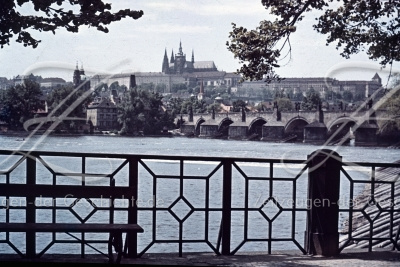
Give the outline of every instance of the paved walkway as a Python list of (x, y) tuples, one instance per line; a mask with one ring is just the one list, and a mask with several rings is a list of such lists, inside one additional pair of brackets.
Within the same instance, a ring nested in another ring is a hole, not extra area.
[[(386, 249), (369, 253), (365, 251), (351, 251), (342, 252), (338, 257), (327, 257), (303, 255), (293, 251), (270, 254), (260, 253), (243, 253), (232, 256), (217, 256), (211, 253), (185, 253), (182, 257), (178, 257), (177, 254), (145, 254), (142, 258), (134, 259), (129, 259), (123, 258), (121, 264), (126, 264), (150, 266), (248, 266), (338, 266), (342, 267), (353, 266), (365, 266), (369, 267), (378, 266), (400, 266), (400, 251), (391, 251)], [(3, 267), (5, 262), (9, 263), (12, 262), (17, 264), (35, 262), (41, 262), (41, 266), (45, 263), (52, 265), (56, 262), (58, 267), (60, 261), (69, 266), (74, 263), (99, 264), (107, 264), (107, 258), (100, 256), (89, 256), (83, 260), (78, 257), (62, 255), (45, 255), (43, 258), (35, 260), (25, 260), (14, 256), (0, 255), (0, 265)]]

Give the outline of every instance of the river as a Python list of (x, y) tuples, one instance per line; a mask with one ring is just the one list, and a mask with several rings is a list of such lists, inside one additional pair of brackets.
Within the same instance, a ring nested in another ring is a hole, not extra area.
[(24, 138), (12, 136), (0, 135), (0, 139), (1, 149), (37, 150), (42, 151), (77, 152), (112, 153), (142, 154), (157, 155), (203, 156), (243, 157), (258, 158), (267, 158), (306, 159), (307, 155), (320, 148), (326, 148), (334, 150), (340, 154), (344, 161), (381, 162), (392, 162), (400, 159), (400, 150), (381, 147), (330, 146), (320, 146), (308, 144), (296, 143), (278, 143), (255, 141), (245, 141), (195, 138), (177, 137), (132, 137), (110, 136), (42, 136), (36, 135)]
[[(346, 161), (367, 162), (392, 162), (400, 159), (400, 150), (380, 147), (330, 146), (326, 147), (308, 144), (294, 143), (278, 143), (255, 141), (246, 141), (173, 137), (129, 137), (104, 135), (74, 136), (42, 136), (38, 135), (22, 137), (20, 136), (0, 135), (1, 149), (70, 152), (110, 153), (127, 154), (202, 156), (253, 158), (294, 159), (306, 160), (308, 155), (317, 149), (326, 148), (334, 150)], [(157, 226), (158, 232), (166, 234), (156, 237), (162, 239), (175, 239), (178, 231), (167, 228), (177, 222), (170, 214), (157, 216), (163, 223)], [(259, 207), (268, 196), (268, 192), (264, 188), (262, 182), (254, 182), (251, 187), (253, 191), (249, 196), (249, 203), (255, 207)], [(179, 195), (179, 185), (165, 185), (160, 181), (159, 199), (165, 200), (165, 205), (172, 203)], [(258, 236), (260, 228), (266, 227), (266, 221), (257, 211), (249, 221), (249, 237)], [(196, 236), (198, 227), (202, 227), (201, 216), (195, 212), (185, 224), (184, 232), (189, 236)], [(273, 224), (278, 225), (275, 236), (281, 236), (279, 231), (290, 232), (290, 213), (283, 212)], [(188, 200), (195, 205), (201, 205), (201, 200), (195, 198), (204, 184), (193, 181), (186, 189), (191, 190), (187, 196)], [(284, 200), (288, 194), (286, 184), (276, 182), (274, 194), (277, 199)], [(218, 234), (220, 217), (211, 215), (209, 223), (216, 226), (209, 232), (214, 234), (211, 240), (214, 245)], [(243, 214), (233, 213), (233, 221), (232, 232), (240, 231), (243, 224)], [(243, 205), (243, 190), (235, 188), (233, 192), (234, 196), (232, 202), (233, 207)], [(166, 246), (156, 244), (149, 252), (176, 252), (176, 244)], [(139, 224), (144, 228), (146, 233), (151, 231), (150, 217), (144, 212), (139, 217)], [(243, 247), (244, 252), (265, 249), (265, 244), (250, 244)], [(220, 195), (221, 187), (217, 186), (210, 189), (216, 191), (210, 193), (211, 196), (216, 195), (215, 203), (219, 205), (221, 200)], [(303, 178), (303, 182), (299, 182), (298, 197), (306, 198), (306, 187), (301, 185), (307, 181)], [(296, 249), (287, 243), (272, 246), (274, 250), (289, 249)], [(301, 244), (303, 239), (304, 228), (299, 226), (296, 230), (296, 236)], [(296, 217), (296, 225), (305, 225), (305, 213)], [(204, 248), (196, 244), (192, 246), (185, 246), (185, 251), (198, 251)], [(262, 167), (254, 163), (248, 171), (255, 173), (263, 171)], [(146, 238), (139, 240), (139, 250), (144, 248), (151, 241)], [(164, 163), (160, 170), (168, 173), (173, 166), (169, 163)], [(276, 176), (286, 176), (284, 168), (276, 168)], [(240, 235), (234, 235), (232, 242), (236, 245), (242, 240)], [(194, 171), (207, 169), (207, 165), (195, 165)], [(341, 194), (346, 195), (347, 185), (343, 182)], [(147, 184), (142, 184), (138, 191), (152, 187)], [(0, 170), (5, 170), (5, 162), (0, 159)], [(363, 179), (367, 179), (369, 175), (354, 173)], [(0, 252), (10, 252), (8, 248), (0, 247)], [(360, 192), (364, 185), (360, 185), (356, 190)], [(161, 189), (167, 189), (164, 194)]]

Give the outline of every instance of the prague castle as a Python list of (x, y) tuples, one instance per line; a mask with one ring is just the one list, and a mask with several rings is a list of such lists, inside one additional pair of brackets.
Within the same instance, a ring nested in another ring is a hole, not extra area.
[(202, 83), (206, 86), (218, 86), (225, 85), (228, 87), (233, 87), (237, 86), (240, 76), (236, 74), (222, 71), (218, 71), (214, 61), (196, 61), (194, 57), (194, 53), (193, 49), (191, 59), (187, 62), (186, 55), (183, 51), (181, 41), (179, 45), (178, 53), (174, 54), (172, 50), (171, 58), (169, 59), (167, 55), (167, 50), (165, 50), (162, 65), (161, 72), (136, 72), (112, 75), (111, 76), (103, 75), (95, 75), (90, 79), (91, 83), (91, 86), (95, 87), (103, 83), (110, 85), (111, 83), (116, 82), (129, 88), (138, 85), (152, 83), (156, 86), (159, 84), (165, 84), (166, 88), (164, 93), (170, 93), (173, 84), (185, 84), (189, 87), (194, 87), (198, 86)]
[(179, 74), (199, 72), (218, 72), (218, 71), (213, 61), (194, 61), (194, 53), (192, 49), (191, 61), (186, 61), (186, 54), (184, 54), (182, 50), (182, 46), (181, 41), (179, 47), (179, 51), (174, 57), (173, 50), (172, 52), (170, 62), (168, 59), (166, 49), (165, 52), (162, 67), (162, 73), (169, 74)]
[[(161, 72), (138, 72), (110, 75), (96, 75), (90, 78), (90, 83), (93, 88), (102, 84), (110, 84), (116, 82), (129, 88), (139, 85), (152, 83), (155, 87), (159, 84), (165, 84), (165, 91), (162, 93), (171, 93), (172, 84), (186, 84), (188, 88), (193, 88), (202, 84), (205, 86), (223, 86), (230, 87), (232, 92), (240, 92), (240, 95), (249, 95), (251, 91), (268, 89), (266, 90), (292, 90), (294, 93), (299, 92), (305, 93), (308, 89), (313, 88), (320, 93), (324, 99), (326, 93), (331, 91), (339, 93), (345, 91), (349, 91), (353, 93), (365, 96), (372, 95), (376, 90), (382, 86), (381, 79), (377, 73), (368, 81), (361, 80), (341, 81), (333, 78), (323, 77), (287, 78), (280, 82), (274, 81), (267, 85), (264, 81), (257, 81), (238, 83), (241, 77), (237, 74), (217, 70), (214, 61), (199, 61), (195, 60), (194, 51), (192, 50), (190, 60), (187, 59), (180, 42), (179, 44), (178, 53), (174, 54), (173, 49), (169, 59), (167, 49), (165, 49), (161, 66)], [(78, 68), (76, 72), (78, 75)]]

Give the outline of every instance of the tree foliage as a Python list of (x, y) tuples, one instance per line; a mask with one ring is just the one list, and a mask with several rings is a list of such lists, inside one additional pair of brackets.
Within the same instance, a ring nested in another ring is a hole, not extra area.
[(353, 93), (350, 91), (347, 90), (343, 92), (343, 100), (345, 100), (347, 102), (352, 102), (353, 100)]
[(240, 111), (244, 108), (246, 108), (244, 109), (248, 111), (248, 109), (246, 107), (247, 103), (244, 101), (240, 99), (239, 99), (235, 101), (233, 101), (232, 106), (232, 112), (242, 112)]
[(185, 91), (185, 93), (188, 89), (186, 84), (184, 83), (173, 83), (171, 87), (171, 91), (172, 93), (176, 93), (180, 91)]
[(93, 99), (89, 92), (75, 89), (73, 86), (63, 86), (53, 90), (47, 97), (47, 102), (49, 110), (49, 116), (58, 118), (56, 128), (59, 129), (63, 129), (76, 130), (81, 123), (86, 123), (86, 108)]
[(395, 73), (393, 81), (391, 85), (392, 87), (389, 92), (391, 93), (386, 95), (384, 97), (385, 100), (383, 105), (381, 106), (384, 108), (392, 115), (399, 116), (400, 114), (400, 73)]
[(319, 105), (321, 105), (321, 101), (319, 93), (314, 88), (310, 88), (307, 92), (305, 97), (304, 98), (302, 103), (301, 104), (302, 109), (305, 110), (311, 110), (318, 109)]
[[(42, 32), (51, 32), (54, 34), (59, 28), (63, 28), (70, 32), (77, 33), (80, 27), (84, 25), (95, 28), (100, 31), (107, 33), (110, 30), (105, 26), (126, 17), (137, 19), (143, 15), (143, 11), (137, 11), (128, 9), (120, 10), (115, 13), (110, 12), (111, 8), (111, 4), (105, 3), (101, 0), (6, 0), (2, 0), (0, 7), (0, 43), (2, 49), (16, 34), (17, 38), (16, 41), (26, 46), (37, 47), (40, 41), (31, 35), (31, 30)], [(33, 5), (34, 14), (24, 15), (21, 13), (24, 8), (29, 6), (29, 4)], [(75, 12), (78, 8), (80, 12)]]
[(82, 97), (83, 91), (74, 89), (74, 86), (64, 86), (59, 88), (54, 89), (47, 97), (47, 102), (49, 109), (53, 112), (52, 116), (60, 116), (64, 113), (67, 117), (71, 117), (86, 118), (86, 108), (87, 104), (91, 102), (91, 97), (83, 99), (79, 99)]
[(2, 107), (0, 111), (0, 119), (8, 123), (10, 128), (17, 129), (22, 129), (23, 123), (29, 119), (33, 118), (36, 112), (40, 109), (44, 109), (44, 105), (41, 100), (42, 92), (39, 84), (30, 80), (25, 80), (23, 84), (19, 84), (10, 88), (6, 90), (2, 100)]
[(274, 18), (274, 20), (263, 20), (255, 30), (249, 30), (233, 23), (233, 29), (230, 33), (227, 44), (228, 50), (232, 52), (242, 65), (237, 72), (242, 74), (244, 80), (264, 80), (268, 82), (281, 79), (278, 75), (274, 74), (274, 70), (280, 67), (279, 61), (291, 54), (291, 48), (290, 37), (296, 30), (298, 23), (304, 18), (305, 14), (314, 11), (322, 11), (322, 15), (316, 19), (316, 24), (312, 26), (317, 32), (327, 35), (327, 44), (334, 43), (342, 56), (348, 59), (351, 55), (365, 50), (370, 59), (379, 60), (381, 65), (391, 64), (400, 60), (400, 19), (398, 15), (400, 7), (400, 1), (362, 0), (347, 0), (343, 1), (325, 0), (312, 0), (302, 1), (290, 0), (286, 1), (278, 0), (262, 0), (261, 2)]
[(207, 109), (207, 105), (205, 101), (204, 100), (200, 100), (194, 97), (192, 97), (183, 101), (181, 105), (181, 113), (184, 114), (189, 114), (189, 110), (192, 109), (192, 111), (194, 114), (207, 112), (206, 111)]
[(174, 127), (173, 120), (174, 122), (174, 116), (166, 112), (162, 112), (160, 109), (162, 105), (162, 97), (160, 94), (141, 89), (133, 88), (125, 93), (124, 98), (118, 108), (118, 121), (122, 126), (121, 132), (124, 134), (135, 134), (141, 131), (145, 134), (159, 134), (164, 127), (170, 129)]
[(281, 97), (276, 99), (277, 103), (278, 106), (280, 111), (289, 111), (293, 110), (293, 104), (289, 98), (285, 97)]

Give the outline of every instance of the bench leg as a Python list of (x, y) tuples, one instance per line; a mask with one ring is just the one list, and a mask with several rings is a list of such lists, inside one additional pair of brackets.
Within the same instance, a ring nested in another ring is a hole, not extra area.
[(108, 245), (108, 249), (109, 259), (110, 263), (114, 263), (113, 250), (113, 246), (117, 255), (117, 259), (115, 263), (119, 264), (121, 260), (123, 251), (122, 236), (122, 232), (111, 232), (110, 235)]

